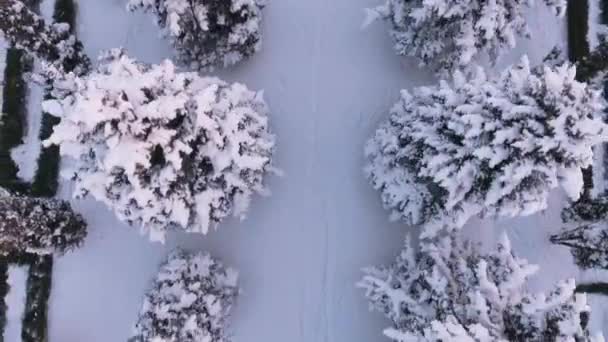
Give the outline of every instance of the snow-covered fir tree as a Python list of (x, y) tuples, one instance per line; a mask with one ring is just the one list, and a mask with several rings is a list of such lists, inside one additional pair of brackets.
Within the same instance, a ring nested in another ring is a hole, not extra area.
[(530, 276), (537, 272), (538, 267), (514, 256), (506, 234), (501, 238), (496, 249), (484, 254), (480, 252), (477, 245), (461, 241), (457, 233), (447, 237), (423, 243), (419, 249), (411, 245), (408, 238), (404, 249), (391, 266), (368, 269), (359, 286), (365, 289), (371, 308), (384, 313), (392, 322), (392, 326), (384, 331), (386, 336), (397, 342), (416, 341), (506, 342), (515, 341), (601, 341), (590, 338), (586, 325), (588, 310), (585, 294), (574, 294), (575, 287), (574, 280), (560, 281), (550, 292), (534, 294), (527, 290), (527, 283)]
[(458, 228), (475, 215), (505, 216), (509, 217), (532, 214), (546, 208), (549, 194), (552, 189), (560, 187), (575, 201), (580, 195), (583, 185), (581, 169), (592, 164), (592, 146), (607, 140), (608, 127), (597, 114), (602, 112), (604, 104), (599, 92), (575, 80), (575, 68), (567, 64), (552, 67), (546, 66), (531, 69), (525, 56), (520, 63), (505, 70), (499, 77), (489, 79), (481, 69), (468, 77), (456, 71), (453, 84), (442, 80), (438, 86), (415, 88), (412, 93), (402, 90), (400, 101), (392, 108), (388, 120), (382, 124), (368, 143), (365, 150), (368, 161), (365, 172), (372, 185), (379, 190), (385, 207), (392, 211), (391, 218), (404, 220), (409, 224), (425, 224), (426, 232), (431, 235), (443, 227)]
[(146, 65), (128, 57), (120, 50), (113, 50), (104, 55), (97, 70), (83, 79), (71, 74), (55, 81), (53, 94), (56, 99), (44, 102), (43, 107), (48, 113), (60, 117), (61, 121), (45, 144), (59, 144), (61, 154), (73, 159), (72, 168), (64, 171), (63, 175), (75, 181), (75, 196), (80, 197), (90, 194), (110, 207), (120, 219), (141, 226), (143, 231), (148, 232), (153, 240), (163, 240), (166, 230), (175, 227), (190, 232), (205, 233), (230, 214), (243, 218), (253, 194), (264, 193), (263, 175), (272, 168), (271, 161), (274, 145), (274, 135), (270, 133), (268, 122), (268, 109), (261, 92), (251, 91), (241, 84), (229, 84), (218, 79), (202, 77), (195, 73), (178, 72), (169, 60), (157, 65)]
[(145, 297), (143, 307), (131, 338), (128, 342), (197, 342), (201, 341), (212, 342), (230, 342), (229, 336), (227, 332), (228, 320), (231, 309), (239, 292), (237, 285), (237, 272), (224, 266), (205, 253), (187, 254), (181, 251), (176, 251), (169, 256), (169, 261), (161, 268), (152, 288)]
[(82, 216), (74, 212), (68, 202), (50, 198), (34, 198), (3, 193), (0, 197), (0, 254), (9, 254), (31, 253), (40, 254), (63, 254), (81, 246), (87, 234), (87, 225)]
[(179, 61), (195, 69), (206, 70), (216, 67), (227, 67), (249, 57), (259, 50), (261, 46), (261, 27), (263, 0), (130, 0), (128, 6), (131, 11), (141, 9), (152, 12), (156, 15), (158, 25), (162, 28), (164, 35), (168, 37), (176, 50), (177, 57)]
[(73, 72), (79, 75), (85, 75), (90, 69), (90, 61), (84, 52), (82, 43), (70, 33), (69, 25), (64, 23), (48, 25), (43, 18), (31, 10), (19, 0), (0, 0), (0, 35), (12, 45), (24, 51), (32, 57), (52, 66), (55, 70)]
[(597, 268), (604, 269), (608, 269), (608, 225), (606, 221), (608, 217), (608, 197), (601, 196), (585, 201), (580, 201), (567, 208), (562, 212), (562, 216), (565, 226), (562, 232), (551, 236), (551, 242), (570, 248), (576, 264), (583, 269)]
[[(529, 37), (529, 32), (524, 13), (534, 2), (526, 0), (507, 0), (485, 1), (480, 0), (464, 1), (442, 0), (431, 1), (417, 0), (386, 0), (385, 4), (376, 8), (367, 10), (366, 25), (379, 18), (386, 20), (391, 26), (390, 33), (395, 42), (395, 49), (398, 54), (417, 58), (422, 65), (428, 65), (439, 71), (451, 71), (460, 67), (465, 67), (481, 54), (488, 55), (494, 62), (504, 50), (515, 47), (518, 37)], [(549, 9), (561, 17), (566, 12), (566, 0), (543, 0)]]
[(597, 268), (602, 269), (608, 269), (608, 229), (607, 222), (603, 221), (598, 221), (594, 222), (588, 222), (577, 226), (571, 229), (566, 229), (558, 234), (551, 236), (551, 242), (557, 244), (562, 245), (569, 248), (574, 258), (576, 264), (583, 269)]

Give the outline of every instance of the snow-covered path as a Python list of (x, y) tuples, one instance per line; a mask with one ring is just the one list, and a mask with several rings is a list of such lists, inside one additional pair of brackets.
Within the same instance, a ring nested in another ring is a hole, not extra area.
[[(178, 245), (188, 249), (205, 250), (241, 271), (241, 285), (244, 291), (233, 314), (234, 342), (355, 342), (386, 341), (381, 332), (387, 323), (380, 314), (368, 312), (361, 290), (354, 288), (364, 266), (389, 262), (401, 245), (406, 230), (389, 222), (377, 195), (362, 178), (362, 146), (397, 97), (400, 88), (433, 83), (432, 77), (413, 63), (394, 56), (384, 25), (378, 24), (362, 32), (363, 8), (378, 5), (376, 0), (273, 0), (264, 11), (264, 48), (253, 59), (230, 70), (217, 73), (224, 79), (243, 82), (253, 89), (263, 89), (272, 112), (272, 128), (279, 138), (275, 164), (285, 172), (284, 177), (269, 178), (272, 197), (255, 199), (248, 219), (243, 222), (228, 220), (208, 236), (171, 235), (165, 246), (149, 243), (135, 231), (116, 221), (102, 205), (88, 201), (77, 203), (76, 207), (86, 216), (90, 224), (90, 236), (84, 248), (56, 261), (50, 312), (50, 342), (101, 342), (126, 340), (140, 306), (142, 297), (168, 250)], [(102, 49), (125, 46), (134, 57), (150, 62), (157, 62), (168, 55), (166, 44), (160, 39), (150, 17), (125, 13), (125, 0), (80, 0), (79, 33), (92, 57)], [(538, 27), (542, 42), (533, 61), (564, 35), (553, 17), (542, 15)]]

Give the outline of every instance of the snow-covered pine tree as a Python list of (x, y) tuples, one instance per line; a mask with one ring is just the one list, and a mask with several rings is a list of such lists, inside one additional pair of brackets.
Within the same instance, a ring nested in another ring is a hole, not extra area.
[(146, 65), (127, 57), (122, 50), (112, 50), (103, 57), (97, 70), (83, 79), (71, 74), (55, 81), (53, 94), (56, 99), (44, 102), (43, 107), (48, 113), (60, 117), (61, 121), (45, 144), (58, 144), (62, 155), (73, 158), (72, 168), (62, 173), (75, 181), (75, 197), (90, 195), (110, 206), (120, 219), (140, 226), (154, 240), (163, 240), (167, 229), (175, 227), (191, 232), (205, 233), (230, 214), (243, 218), (253, 194), (264, 193), (263, 176), (272, 168), (271, 161), (274, 148), (274, 135), (270, 133), (268, 122), (268, 109), (261, 92), (252, 92), (239, 83), (229, 84), (216, 78), (201, 77), (196, 73), (177, 72), (173, 64), (167, 60), (158, 65)]
[(69, 27), (66, 23), (49, 25), (39, 16), (18, 0), (0, 0), (0, 34), (12, 45), (24, 51), (29, 55), (51, 65), (59, 71), (66, 70), (82, 76), (90, 70), (90, 61), (84, 52), (82, 44), (70, 32)]
[(82, 216), (74, 212), (68, 202), (50, 198), (36, 198), (3, 194), (0, 198), (0, 254), (6, 255), (10, 254), (33, 253), (42, 255), (47, 254), (63, 254), (71, 251), (81, 246), (87, 234), (87, 225)]
[(369, 160), (365, 172), (372, 185), (379, 190), (385, 207), (392, 211), (391, 218), (405, 220), (409, 225), (425, 224), (426, 232), (431, 235), (441, 228), (459, 228), (474, 215), (507, 216), (529, 215), (546, 208), (549, 191), (561, 186), (572, 199), (576, 200), (580, 195), (583, 183), (581, 169), (592, 164), (592, 146), (608, 140), (608, 127), (597, 114), (602, 112), (604, 104), (599, 92), (575, 80), (575, 68), (567, 63), (553, 67), (545, 66), (531, 69), (525, 56), (520, 63), (507, 69), (498, 78), (488, 78), (480, 68), (470, 78), (456, 71), (453, 84), (443, 81), (437, 86), (416, 88), (413, 92), (402, 91), (401, 99), (393, 108), (387, 121), (383, 123), (367, 144), (365, 152)]
[(604, 269), (608, 269), (608, 230), (606, 219), (608, 216), (608, 197), (602, 196), (584, 201), (578, 201), (571, 206), (563, 210), (562, 216), (565, 226), (562, 232), (555, 234), (550, 237), (550, 242), (570, 248), (576, 264), (583, 269), (597, 268)]
[(371, 308), (384, 313), (392, 322), (392, 326), (384, 331), (385, 335), (395, 341), (455, 341), (470, 342), (547, 341), (591, 341), (584, 317), (589, 314), (585, 295), (574, 293), (575, 287), (574, 280), (560, 281), (551, 292), (534, 294), (527, 290), (527, 279), (536, 272), (538, 267), (514, 256), (506, 234), (501, 238), (496, 249), (483, 255), (476, 245), (461, 241), (457, 233), (447, 237), (423, 243), (419, 250), (407, 241), (404, 249), (391, 266), (368, 269), (359, 286), (365, 289)]
[(261, 27), (263, 0), (130, 0), (128, 6), (131, 11), (140, 9), (153, 12), (156, 16), (164, 35), (168, 37), (176, 50), (178, 61), (195, 69), (206, 70), (216, 67), (227, 67), (249, 57), (259, 50), (261, 46)]
[(558, 244), (569, 248), (574, 258), (576, 264), (583, 269), (597, 268), (602, 269), (608, 269), (608, 228), (605, 221), (597, 221), (595, 222), (589, 222), (581, 224), (572, 229), (566, 229), (558, 234), (552, 235), (550, 239), (552, 243)]
[(230, 342), (227, 329), (229, 314), (238, 294), (237, 280), (238, 276), (236, 271), (225, 267), (207, 254), (200, 253), (194, 254), (187, 254), (181, 251), (176, 251), (170, 255), (168, 261), (161, 269), (152, 288), (145, 297), (143, 307), (131, 338), (128, 342), (146, 342), (150, 341), (161, 342), (196, 342), (200, 341), (219, 342)]
[[(479, 54), (487, 54), (494, 63), (502, 52), (515, 46), (518, 36), (530, 37), (524, 11), (534, 3), (526, 0), (466, 1), (440, 0), (433, 1), (413, 0), (386, 0), (385, 4), (376, 8), (367, 10), (366, 25), (380, 18), (391, 24), (390, 34), (395, 42), (395, 49), (398, 54), (417, 58), (422, 65), (429, 65), (437, 71), (450, 71), (469, 65)], [(549, 9), (560, 17), (564, 15), (566, 8), (566, 0), (543, 0)]]

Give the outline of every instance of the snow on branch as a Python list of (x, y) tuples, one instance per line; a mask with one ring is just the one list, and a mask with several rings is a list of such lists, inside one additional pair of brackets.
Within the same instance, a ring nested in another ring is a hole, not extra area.
[(539, 268), (513, 255), (509, 239), (504, 235), (494, 250), (486, 254), (481, 253), (476, 245), (460, 240), (459, 234), (452, 234), (447, 237), (425, 242), (418, 251), (407, 241), (404, 249), (391, 266), (366, 269), (366, 274), (359, 286), (365, 289), (371, 308), (383, 313), (391, 320), (392, 326), (384, 331), (385, 335), (397, 342), (416, 341), (504, 342), (515, 341), (603, 341), (602, 337), (590, 338), (584, 317), (589, 314), (585, 295), (575, 294), (574, 279), (559, 282), (550, 292), (533, 294), (527, 290), (527, 281)]
[(53, 94), (56, 99), (43, 102), (44, 111), (61, 118), (52, 135), (44, 144), (59, 144), (61, 155), (73, 158), (70, 168), (62, 174), (75, 181), (75, 197), (90, 195), (109, 206), (121, 220), (140, 227), (154, 240), (162, 241), (168, 228), (176, 228), (191, 232), (206, 233), (229, 214), (243, 219), (253, 194), (264, 194), (263, 177), (271, 168), (275, 139), (269, 128), (268, 109), (261, 92), (255, 92), (238, 83), (229, 84), (216, 78), (201, 77), (196, 73), (177, 72), (173, 64), (167, 60), (158, 65), (146, 65), (128, 57), (120, 50), (112, 50), (103, 56), (97, 70), (82, 79), (72, 73), (54, 81)]
[[(481, 54), (488, 54), (493, 62), (506, 50), (515, 47), (518, 37), (526, 37), (530, 35), (525, 16), (525, 9), (531, 7), (534, 2), (525, 0), (461, 1), (439, 0), (430, 1), (424, 0), (386, 0), (385, 4), (367, 11), (365, 25), (381, 17), (391, 24), (390, 34), (394, 40), (396, 52), (400, 55), (416, 57), (424, 65), (428, 65), (439, 71), (450, 71), (466, 66)], [(544, 0), (545, 4), (558, 16), (562, 17), (566, 10), (566, 0)]]
[(259, 50), (261, 46), (261, 26), (263, 1), (259, 0), (130, 0), (128, 4), (129, 10), (134, 11), (140, 9), (151, 12), (157, 16), (157, 23), (162, 28), (164, 35), (168, 37), (176, 50), (179, 61), (194, 69), (207, 70), (216, 67), (227, 67), (249, 57)]
[(32, 11), (19, 0), (0, 0), (0, 34), (10, 43), (16, 47), (23, 50), (29, 55), (51, 65), (57, 70), (65, 72), (73, 72), (80, 76), (86, 74), (90, 68), (90, 61), (83, 51), (82, 44), (70, 33), (69, 25), (64, 23), (49, 25), (37, 14)]
[(235, 301), (239, 291), (237, 285), (238, 274), (235, 270), (225, 267), (207, 254), (202, 253), (188, 254), (178, 250), (170, 255), (167, 263), (163, 265), (151, 289), (144, 299), (144, 303), (139, 318), (129, 342), (146, 342), (150, 341), (165, 342), (175, 341), (186, 342), (230, 342), (229, 335), (226, 330), (230, 311)]
[(391, 211), (392, 219), (402, 219), (410, 225), (426, 224), (426, 233), (432, 235), (442, 228), (461, 228), (473, 215), (511, 217), (532, 214), (545, 209), (550, 192), (560, 186), (573, 201), (579, 197), (583, 186), (581, 169), (592, 164), (592, 147), (608, 140), (608, 127), (601, 116), (605, 104), (596, 88), (575, 80), (576, 68), (568, 64), (531, 68), (526, 57), (520, 63), (509, 68), (496, 78), (488, 78), (480, 68), (472, 76), (456, 72), (452, 83), (442, 80), (438, 86), (415, 88), (412, 92), (402, 91), (401, 99), (391, 110), (388, 120), (382, 124), (368, 143), (365, 151), (368, 161), (365, 172), (372, 185), (380, 191), (384, 206)]

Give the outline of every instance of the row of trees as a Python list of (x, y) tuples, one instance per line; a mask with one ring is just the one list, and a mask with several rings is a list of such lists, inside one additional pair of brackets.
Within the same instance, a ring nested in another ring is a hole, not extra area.
[[(389, 22), (397, 53), (414, 57), (444, 77), (450, 75), (452, 80), (401, 92), (400, 99), (366, 145), (366, 176), (373, 187), (379, 191), (384, 207), (391, 212), (391, 218), (422, 229), (421, 243), (415, 247), (407, 240), (405, 248), (391, 266), (368, 268), (360, 286), (364, 288), (371, 307), (385, 314), (394, 323), (384, 334), (395, 341), (603, 341), (588, 331), (589, 308), (583, 295), (575, 293), (574, 280), (561, 281), (550, 292), (534, 294), (527, 290), (527, 281), (539, 268), (515, 256), (505, 234), (495, 249), (486, 254), (460, 236), (459, 230), (473, 217), (499, 218), (530, 215), (545, 210), (551, 192), (560, 187), (574, 205), (563, 212), (565, 222), (574, 223), (576, 228), (551, 237), (551, 241), (572, 247), (577, 264), (586, 268), (608, 265), (608, 233), (604, 222), (608, 209), (607, 200), (591, 200), (585, 188), (582, 170), (593, 164), (593, 148), (608, 141), (608, 126), (603, 116), (606, 105), (599, 87), (604, 77), (606, 44), (604, 39), (596, 52), (574, 65), (564, 60), (558, 50), (552, 51), (541, 65), (532, 66), (526, 56), (496, 76), (490, 76), (474, 63), (486, 55), (493, 63), (509, 48), (514, 47), (518, 36), (529, 36), (524, 11), (531, 3), (517, 0), (459, 2), (388, 0), (384, 5), (368, 11), (368, 22), (381, 18)], [(566, 2), (549, 0), (544, 4), (559, 17), (565, 13)]]

